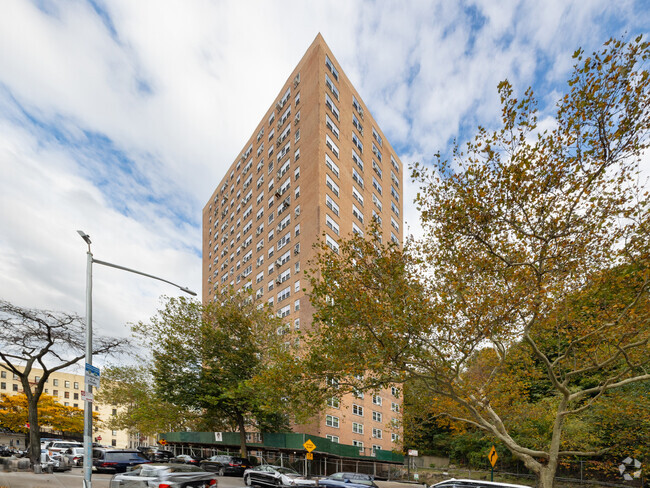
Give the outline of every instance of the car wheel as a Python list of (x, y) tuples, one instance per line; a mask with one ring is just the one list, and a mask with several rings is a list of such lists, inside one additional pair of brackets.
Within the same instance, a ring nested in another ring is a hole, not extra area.
[(225, 469), (224, 467), (220, 467), (218, 470), (218, 475), (221, 476), (225, 476)]
[(244, 481), (247, 486), (252, 486), (252, 481), (250, 475), (246, 475), (248, 476), (244, 476)]

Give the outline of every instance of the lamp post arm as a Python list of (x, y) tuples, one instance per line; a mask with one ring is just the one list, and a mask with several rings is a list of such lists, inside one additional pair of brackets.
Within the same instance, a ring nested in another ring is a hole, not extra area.
[(150, 274), (139, 271), (119, 265), (96, 259), (92, 258), (93, 263), (95, 263), (106, 266), (137, 274), (161, 281), (167, 283), (176, 287), (192, 296), (196, 296), (198, 294), (186, 287), (181, 286), (170, 281)]

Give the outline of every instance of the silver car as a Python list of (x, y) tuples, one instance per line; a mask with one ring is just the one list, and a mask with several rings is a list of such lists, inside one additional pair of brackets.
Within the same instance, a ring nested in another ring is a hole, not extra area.
[(247, 486), (263, 486), (265, 487), (288, 486), (314, 487), (316, 483), (315, 480), (306, 478), (296, 471), (290, 468), (272, 465), (259, 465), (244, 472), (244, 481)]
[(214, 473), (207, 472), (198, 467), (184, 464), (160, 463), (137, 465), (133, 470), (123, 473), (114, 475), (109, 484), (109, 488), (141, 488), (158, 487), (163, 485), (172, 488), (202, 488), (217, 487), (217, 480)]

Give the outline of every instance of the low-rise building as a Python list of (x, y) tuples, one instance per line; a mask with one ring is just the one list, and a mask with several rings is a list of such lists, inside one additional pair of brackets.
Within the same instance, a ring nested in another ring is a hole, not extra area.
[[(95, 402), (92, 409), (98, 414), (101, 421), (94, 425), (93, 440), (101, 444), (121, 448), (130, 448), (155, 443), (155, 439), (137, 435), (131, 435), (125, 430), (114, 430), (106, 428), (103, 423), (118, 413), (118, 406), (102, 404)], [(58, 371), (50, 374), (44, 388), (43, 393), (51, 396), (60, 403), (66, 406), (83, 409), (82, 391), (84, 390), (84, 375), (63, 371)], [(15, 395), (23, 392), (23, 386), (18, 376), (0, 365), (0, 393), (9, 396)], [(29, 379), (31, 384), (36, 384), (41, 378), (43, 373), (42, 369), (33, 369)], [(48, 426), (41, 426), (42, 432), (48, 431)]]

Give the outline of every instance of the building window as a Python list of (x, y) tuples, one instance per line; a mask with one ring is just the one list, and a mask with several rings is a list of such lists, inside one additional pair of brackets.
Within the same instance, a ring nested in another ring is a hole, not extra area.
[(363, 416), (363, 407), (359, 405), (355, 404), (353, 404), (352, 408), (352, 412), (354, 415)]
[(328, 215), (330, 214), (326, 214), (326, 225), (337, 235), (339, 235), (339, 225)]
[(331, 238), (327, 233), (326, 235), (326, 242), (327, 246), (331, 248), (334, 252), (338, 253), (339, 247), (335, 240)]
[(112, 409), (112, 414), (113, 416), (117, 415), (117, 409), (115, 408)]
[(338, 72), (331, 61), (327, 55), (326, 56), (326, 66), (328, 69), (332, 74), (335, 80), (338, 81), (339, 77)]
[(382, 406), (382, 398), (378, 395), (373, 395), (372, 400), (373, 404)]
[(375, 428), (373, 428), (372, 433), (372, 437), (376, 438), (381, 439), (383, 434), (381, 429)]
[(328, 399), (327, 404), (329, 407), (339, 409), (340, 407), (340, 401), (339, 399), (335, 397), (332, 397)]
[(3, 370), (4, 371), (0, 371), (0, 377), (4, 379), (5, 378), (7, 378), (7, 372)]
[(339, 193), (339, 188), (337, 184), (328, 176), (330, 175), (326, 175), (326, 185), (338, 198), (340, 191)]
[(339, 428), (339, 417), (330, 415), (326, 415), (326, 425), (330, 427), (337, 428)]
[(58, 379), (54, 379), (53, 382), (53, 386), (59, 386), (59, 381)]
[(328, 439), (332, 442), (335, 443), (339, 443), (339, 436), (335, 436), (327, 434), (326, 437)]
[(64, 384), (65, 388), (70, 388), (70, 381), (65, 381)]
[(340, 172), (339, 168), (331, 159), (328, 154), (325, 154), (326, 165), (334, 174), (338, 179)]
[(15, 382), (12, 386), (12, 390), (15, 392), (18, 392), (18, 384), (15, 384)]
[(70, 393), (67, 391), (65, 391), (64, 394), (64, 398), (65, 398), (69, 399), (70, 397)]
[(1, 384), (0, 382), (0, 389), (5, 390), (6, 390), (6, 382), (2, 382)]
[(353, 422), (352, 425), (352, 429), (353, 433), (362, 434), (364, 433), (364, 427), (362, 423)]
[(58, 397), (58, 390), (53, 390), (53, 396)]
[(391, 410), (395, 412), (399, 412), (399, 404), (392, 402), (391, 405)]
[(74, 389), (79, 389), (79, 384), (78, 382), (74, 382), (73, 385), (74, 385)]
[(360, 450), (363, 449), (364, 445), (363, 441), (353, 440), (352, 445), (360, 448)]
[(329, 195), (326, 195), (326, 206), (331, 209), (336, 216), (339, 216), (339, 206), (333, 200)]
[(111, 442), (112, 447), (116, 447), (117, 445), (117, 441), (116, 439), (112, 439)]
[(382, 422), (382, 415), (380, 412), (374, 411), (372, 413), (372, 417), (373, 421)]
[(74, 393), (73, 395), (73, 399), (75, 400), (79, 400), (79, 393)]
[(395, 433), (392, 433), (391, 436), (391, 441), (394, 442), (395, 442), (399, 441), (399, 435)]
[(116, 430), (112, 430), (111, 432), (112, 436), (116, 436), (117, 435), (117, 431)]

